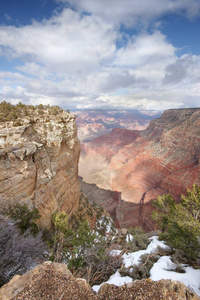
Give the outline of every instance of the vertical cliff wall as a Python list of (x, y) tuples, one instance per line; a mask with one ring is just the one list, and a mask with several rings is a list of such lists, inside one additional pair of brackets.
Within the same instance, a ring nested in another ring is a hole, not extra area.
[(42, 112), (42, 116), (40, 111), (35, 111), (33, 115), (20, 119), (20, 126), (16, 126), (16, 122), (10, 121), (0, 123), (0, 210), (3, 211), (11, 205), (18, 203), (22, 204), (27, 203), (30, 208), (37, 207), (41, 215), (40, 224), (41, 228), (49, 228), (51, 223), (51, 216), (56, 210), (61, 211), (66, 211), (69, 215), (77, 209), (79, 200), (78, 163), (80, 152), (80, 145), (77, 136), (75, 121), (75, 117), (68, 113), (61, 111), (56, 115), (49, 115), (48, 110)]

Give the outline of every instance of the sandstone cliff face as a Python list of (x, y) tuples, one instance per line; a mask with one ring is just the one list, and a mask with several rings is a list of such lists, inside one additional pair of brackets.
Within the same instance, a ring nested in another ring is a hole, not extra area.
[(125, 206), (123, 202), (123, 210), (117, 209), (118, 219), (122, 226), (134, 226), (140, 224), (144, 219), (148, 222), (151, 212), (151, 207), (148, 203), (158, 196), (166, 193), (170, 193), (178, 200), (181, 193), (185, 193), (187, 188), (192, 186), (195, 183), (199, 183), (200, 175), (200, 109), (182, 109), (180, 110), (169, 110), (163, 113), (162, 117), (152, 121), (146, 130), (142, 131), (133, 131), (131, 137), (129, 131), (122, 131), (118, 128), (118, 144), (116, 133), (114, 141), (112, 137), (114, 133), (108, 134), (83, 145), (83, 154), (80, 160), (80, 175), (86, 183), (95, 184), (100, 188), (120, 192), (123, 200), (135, 204), (131, 211), (127, 214)]
[(176, 299), (179, 300), (197, 300), (200, 298), (191, 291), (183, 284), (179, 282), (167, 280), (161, 280), (157, 282), (149, 280), (138, 280), (126, 285), (119, 287), (107, 284), (103, 284), (96, 296), (84, 279), (74, 278), (65, 264), (46, 262), (44, 264), (39, 266), (22, 276), (17, 275), (7, 284), (0, 289), (0, 300), (7, 300), (9, 299), (16, 300), (24, 299), (29, 300), (55, 299), (70, 300), (116, 300), (134, 300), (138, 299), (157, 300), (161, 299), (166, 300)]
[(18, 203), (27, 203), (30, 208), (37, 207), (41, 215), (40, 224), (42, 228), (48, 228), (51, 223), (51, 216), (56, 210), (65, 211), (69, 214), (78, 208), (79, 195), (78, 172), (78, 163), (80, 151), (80, 147), (76, 132), (75, 117), (70, 114), (65, 112), (61, 112), (57, 115), (50, 115), (45, 111), (42, 116), (35, 112), (33, 116), (20, 120), (22, 126), (14, 127), (12, 121), (0, 123), (0, 208), (2, 211), (6, 209), (11, 205)]

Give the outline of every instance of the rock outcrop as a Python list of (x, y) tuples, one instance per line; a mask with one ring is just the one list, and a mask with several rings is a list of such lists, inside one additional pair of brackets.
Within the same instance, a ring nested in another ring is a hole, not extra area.
[(68, 269), (66, 265), (58, 263), (45, 262), (44, 264), (39, 266), (22, 276), (16, 275), (9, 283), (4, 285), (0, 290), (0, 300), (19, 300), (23, 299), (30, 300), (44, 300), (51, 299), (74, 300), (120, 300), (137, 300), (141, 299), (152, 300), (169, 300), (173, 299), (182, 300), (197, 300), (200, 298), (191, 291), (183, 284), (179, 282), (175, 282), (168, 280), (161, 280), (157, 282), (149, 280), (134, 281), (133, 283), (119, 287), (107, 284), (103, 284), (96, 295), (84, 279), (75, 279)]
[[(126, 204), (123, 203), (123, 210), (118, 209), (118, 219), (120, 226), (136, 226), (146, 222), (147, 228), (151, 212), (151, 205), (148, 204), (158, 196), (163, 194), (170, 193), (176, 200), (180, 199), (180, 194), (183, 193), (195, 183), (199, 183), (200, 177), (200, 108), (188, 109), (169, 110), (164, 112), (161, 118), (151, 121), (147, 129), (140, 131), (134, 131), (115, 129), (108, 135), (99, 137), (88, 143), (82, 145), (83, 150), (80, 162), (80, 175), (85, 183), (94, 184), (103, 189), (120, 192), (122, 200), (135, 204), (132, 209), (126, 208)], [(124, 211), (128, 210), (128, 216)]]
[(4, 285), (0, 290), (0, 300), (26, 300), (44, 300), (51, 299), (74, 300), (79, 300), (97, 299), (88, 285), (84, 279), (75, 279), (71, 273), (68, 269), (66, 265), (58, 263), (45, 262), (44, 264), (38, 266), (34, 269), (28, 272), (22, 276), (16, 275), (9, 283)]
[(123, 286), (119, 287), (112, 285), (106, 284), (102, 285), (99, 292), (99, 296), (101, 300), (111, 300), (109, 299), (118, 300), (128, 300), (126, 299), (133, 300), (173, 300), (196, 300), (200, 299), (200, 297), (188, 289), (185, 285), (180, 282), (168, 280), (161, 280), (156, 282), (148, 279), (143, 280), (137, 280), (133, 282)]
[(0, 123), (0, 210), (3, 211), (11, 205), (18, 203), (22, 204), (25, 203), (31, 208), (38, 208), (41, 216), (39, 223), (42, 228), (49, 228), (51, 223), (51, 216), (57, 210), (66, 212), (70, 215), (73, 211), (77, 209), (79, 200), (78, 165), (80, 150), (80, 145), (77, 136), (75, 121), (75, 117), (68, 113), (61, 111), (56, 115), (50, 115), (46, 110), (41, 114), (36, 111), (30, 116), (20, 119), (20, 126), (16, 126), (13, 121), (9, 121)]

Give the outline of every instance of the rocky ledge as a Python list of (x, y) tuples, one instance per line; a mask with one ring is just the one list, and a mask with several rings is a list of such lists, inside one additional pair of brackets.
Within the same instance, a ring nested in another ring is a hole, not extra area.
[(103, 284), (96, 295), (84, 279), (75, 279), (68, 269), (66, 265), (58, 263), (46, 262), (44, 264), (39, 266), (22, 276), (17, 275), (7, 284), (0, 289), (0, 300), (19, 300), (23, 299), (30, 300), (58, 299), (67, 300), (111, 300), (135, 300), (169, 300), (173, 299), (182, 300), (197, 300), (200, 298), (191, 291), (182, 283), (168, 280), (162, 280), (155, 282), (147, 279), (147, 280), (136, 281), (130, 284), (119, 287), (107, 284)]

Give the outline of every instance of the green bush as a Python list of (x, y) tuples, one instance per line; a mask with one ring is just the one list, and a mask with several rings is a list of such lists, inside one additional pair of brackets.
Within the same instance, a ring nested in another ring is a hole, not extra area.
[[(4, 101), (3, 100), (0, 104), (0, 122), (12, 121), (16, 121), (21, 118), (28, 116), (30, 117), (33, 113), (33, 111), (37, 111), (39, 115), (43, 115), (45, 111), (49, 113), (51, 115), (56, 115), (63, 112), (63, 109), (58, 106), (54, 106), (46, 105), (39, 104), (38, 106), (28, 105), (22, 104), (20, 101), (17, 105), (13, 105)], [(21, 125), (13, 125), (15, 126), (19, 126)], [(13, 123), (17, 124), (17, 122)]]
[(151, 255), (147, 254), (143, 254), (140, 259), (140, 263), (138, 265), (134, 265), (131, 269), (123, 267), (119, 269), (119, 273), (123, 276), (128, 276), (132, 278), (134, 280), (139, 280), (145, 278), (149, 278), (150, 274), (150, 271), (154, 264), (159, 258), (160, 256), (152, 254)]
[[(121, 257), (114, 257), (110, 255), (110, 251), (106, 244), (105, 237), (95, 232), (95, 230), (91, 228), (88, 222), (79, 216), (73, 215), (69, 221), (65, 212), (56, 212), (53, 216), (52, 220), (54, 225), (54, 235), (53, 252), (50, 258), (59, 262), (64, 261), (72, 273), (77, 276), (87, 279), (92, 284), (96, 284), (108, 279), (121, 265)], [(105, 216), (105, 226), (108, 221)]]
[(167, 240), (171, 247), (182, 250), (189, 261), (195, 261), (199, 257), (200, 249), (200, 244), (198, 240), (200, 233), (200, 186), (194, 185), (192, 190), (188, 189), (186, 196), (182, 195), (181, 198), (182, 199), (178, 205), (171, 195), (165, 195), (158, 197), (156, 201), (154, 201), (154, 205), (156, 208), (152, 215), (153, 219), (155, 220), (162, 231), (162, 236)]
[(39, 212), (36, 208), (32, 210), (30, 210), (26, 204), (20, 205), (21, 204), (17, 204), (9, 208), (8, 213), (11, 218), (16, 221), (17, 226), (20, 230), (22, 234), (23, 233), (29, 229), (30, 229), (31, 233), (36, 234), (39, 232), (38, 226), (35, 222), (36, 220), (40, 218)]
[(133, 251), (133, 252), (136, 251), (144, 249), (146, 249), (149, 243), (148, 235), (146, 234), (142, 228), (138, 226), (139, 227), (130, 228), (129, 231), (132, 236), (133, 236), (133, 240), (129, 242), (128, 242), (127, 246), (128, 250)]

